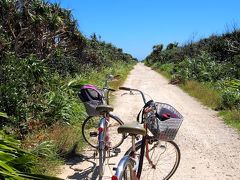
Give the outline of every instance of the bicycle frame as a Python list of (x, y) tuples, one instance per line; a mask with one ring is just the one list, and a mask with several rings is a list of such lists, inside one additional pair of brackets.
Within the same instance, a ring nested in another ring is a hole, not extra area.
[(113, 148), (111, 147), (111, 143), (109, 133), (109, 119), (110, 115), (109, 112), (105, 112), (100, 119), (98, 129), (99, 133), (98, 134), (98, 146), (97, 150), (99, 151), (99, 173), (100, 177), (102, 177), (104, 173), (104, 170), (106, 154), (107, 153), (110, 158), (110, 152), (118, 153), (117, 148)]
[[(124, 139), (124, 138), (123, 134), (118, 144), (117, 144), (113, 144), (116, 142), (110, 142), (110, 136), (112, 127), (111, 126), (111, 122), (118, 122), (115, 124), (120, 125), (124, 123), (116, 116), (114, 116), (108, 112), (112, 111), (113, 110), (108, 111), (107, 107), (107, 111), (97, 111), (97, 106), (104, 106), (109, 107), (106, 105), (109, 105), (109, 99), (110, 91), (116, 91), (113, 89), (109, 88), (108, 82), (113, 80), (118, 76), (108, 75), (107, 75), (104, 81), (104, 85), (102, 89), (98, 88), (101, 92), (101, 103), (95, 107), (97, 112), (93, 115), (89, 115), (89, 117), (85, 120), (83, 124), (82, 129), (83, 136), (87, 143), (91, 145), (91, 146), (95, 148), (94, 157), (98, 155), (99, 155), (99, 175), (103, 177), (104, 169), (104, 165), (107, 163), (104, 163), (106, 158), (106, 154), (107, 152), (110, 158), (110, 152), (112, 152), (116, 155), (120, 150), (121, 149), (117, 148), (122, 143)], [(95, 132), (90, 132), (90, 137), (94, 137), (94, 145), (90, 142), (87, 139), (85, 135), (84, 130), (85, 125), (89, 122), (91, 122), (91, 118), (93, 118), (93, 122), (97, 122), (94, 124)], [(98, 127), (97, 125), (98, 122)]]
[(110, 137), (109, 139), (108, 128), (108, 115), (104, 116), (100, 119), (99, 126), (99, 130), (98, 128), (99, 133), (98, 137), (99, 147), (100, 150), (104, 150), (106, 146), (107, 145), (109, 144), (106, 144), (110, 142), (109, 141)]
[[(129, 91), (131, 95), (132, 93), (133, 95), (132, 91), (136, 91), (140, 93), (142, 97), (144, 104), (143, 110), (141, 111), (140, 112), (137, 119), (139, 120), (140, 113), (142, 112), (142, 120), (144, 127), (146, 131), (146, 134), (142, 134), (142, 140), (137, 142), (135, 145), (135, 139), (136, 135), (132, 136), (132, 147), (126, 152), (124, 157), (123, 157), (119, 163), (114, 176), (112, 176), (112, 180), (118, 180), (122, 179), (122, 176), (128, 175), (126, 172), (132, 173), (130, 175), (131, 180), (139, 180), (141, 176), (144, 156), (145, 158), (146, 156), (146, 160), (152, 169), (156, 169), (157, 163), (155, 163), (155, 159), (149, 156), (153, 153), (155, 152), (155, 148), (159, 146), (159, 148), (160, 148), (167, 147), (160, 143), (161, 141), (157, 138), (153, 136), (149, 136), (147, 133), (149, 129), (148, 130), (148, 125), (146, 119), (146, 114), (154, 110), (155, 105), (153, 101), (151, 100), (147, 102), (144, 96), (143, 92), (137, 89), (133, 89), (125, 87), (121, 87), (118, 89)], [(164, 141), (168, 144), (171, 144), (176, 154), (176, 158), (174, 154), (174, 157), (173, 166), (170, 165), (170, 171), (166, 171), (169, 173), (163, 177), (168, 179), (173, 175), (177, 168), (179, 164), (180, 158), (180, 151), (177, 145), (172, 141)], [(166, 150), (166, 148), (165, 148), (163, 152), (154, 153), (161, 156)], [(128, 132), (128, 128), (127, 127), (124, 131), (120, 131), (121, 133), (124, 132), (124, 133)], [(140, 149), (140, 154), (139, 158), (136, 158), (137, 154), (136, 152), (139, 152)], [(135, 126), (131, 127), (135, 129)], [(131, 167), (136, 167), (132, 169), (131, 168)], [(130, 170), (129, 167), (129, 163), (130, 165)], [(129, 133), (131, 132), (130, 130)], [(137, 146), (137, 151), (136, 149)]]
[(108, 119), (108, 113), (104, 113), (100, 120), (99, 125), (98, 132), (99, 130), (98, 139), (98, 143), (99, 159), (99, 173), (100, 177), (102, 177), (104, 173), (104, 167), (106, 151), (108, 151), (107, 144), (108, 140), (108, 136), (107, 129), (108, 131), (107, 125), (108, 127), (108, 122), (107, 117)]
[[(108, 126), (109, 114), (108, 113), (104, 113), (103, 117), (100, 119), (99, 126), (99, 130), (98, 128), (99, 134), (98, 138), (99, 146), (99, 150), (101, 150), (108, 151), (110, 146), (110, 138), (108, 132)], [(106, 79), (105, 79), (103, 88), (102, 89), (103, 93), (103, 97), (102, 98), (103, 104), (109, 105), (109, 95), (110, 91), (116, 91), (113, 89), (109, 88), (108, 82), (113, 80), (113, 79), (118, 76), (109, 75), (106, 75)]]
[[(149, 152), (148, 141), (149, 141), (151, 137), (147, 135), (146, 136), (143, 140), (146, 141), (143, 143), (141, 143), (145, 145), (146, 153), (145, 155), (149, 163), (149, 165), (150, 163), (153, 168), (156, 166), (156, 164), (155, 166), (149, 156)], [(146, 130), (147, 133), (147, 125), (148, 124), (144, 123), (144, 127)]]
[(109, 88), (108, 82), (113, 80), (120, 75), (112, 76), (114, 75), (107, 75), (105, 81), (104, 80), (104, 85), (102, 91), (103, 89), (103, 102), (107, 104), (108, 106), (109, 104), (109, 92), (112, 91), (116, 91), (113, 89)]

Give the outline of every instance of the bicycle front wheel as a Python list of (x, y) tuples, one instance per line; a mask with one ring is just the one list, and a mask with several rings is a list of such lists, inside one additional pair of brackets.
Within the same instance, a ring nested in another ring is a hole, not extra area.
[[(99, 121), (101, 117), (99, 116), (90, 116), (83, 122), (82, 129), (82, 135), (84, 139), (88, 144), (94, 148), (98, 148), (98, 129)], [(109, 138), (110, 148), (115, 148), (121, 145), (124, 139), (124, 135), (122, 134), (118, 134), (117, 129), (120, 125), (123, 125), (123, 123), (118, 117), (111, 114), (110, 115), (108, 125), (108, 132)]]
[[(147, 180), (147, 179), (151, 180), (156, 178), (166, 180), (170, 178), (175, 172), (178, 167), (180, 160), (180, 152), (179, 148), (175, 142), (171, 141), (162, 141), (154, 140), (153, 142), (149, 143), (146, 142), (148, 147), (148, 152), (145, 148), (145, 153), (143, 162), (141, 175), (141, 179)], [(136, 144), (136, 154), (140, 159), (141, 141), (137, 143)], [(127, 152), (126, 154), (130, 154), (131, 150), (131, 147)]]
[(120, 161), (116, 170), (116, 172), (114, 176), (113, 175), (112, 179), (123, 180), (136, 180), (136, 174), (134, 168), (134, 166), (136, 162), (132, 160), (130, 156), (124, 156)]
[(135, 180), (135, 179), (134, 176), (135, 178), (135, 173), (133, 169), (134, 168), (130, 162), (128, 162), (124, 168), (122, 176), (122, 180)]

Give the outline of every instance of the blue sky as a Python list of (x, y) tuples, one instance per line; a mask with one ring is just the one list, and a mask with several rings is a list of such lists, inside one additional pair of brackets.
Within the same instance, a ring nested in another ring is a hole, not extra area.
[(182, 44), (186, 43), (190, 40), (197, 40), (201, 38), (207, 37), (212, 34), (220, 34), (224, 32), (228, 29), (231, 29), (233, 25), (240, 27), (240, 0), (198, 0), (200, 1), (188, 0), (124, 0), (50, 0), (50, 2), (56, 2), (60, 3), (60, 6), (69, 9), (71, 9), (74, 17), (78, 22), (79, 30), (87, 37), (94, 33), (101, 36), (102, 40), (109, 42), (129, 53), (140, 60), (144, 58), (151, 53), (153, 45), (160, 44), (160, 43), (166, 45), (172, 42), (178, 42)]

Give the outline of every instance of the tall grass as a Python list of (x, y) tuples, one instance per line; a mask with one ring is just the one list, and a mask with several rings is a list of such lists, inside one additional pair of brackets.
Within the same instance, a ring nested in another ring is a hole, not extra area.
[(23, 148), (31, 150), (33, 154), (35, 154), (37, 158), (37, 162), (38, 162), (35, 166), (33, 170), (34, 173), (41, 174), (53, 175), (57, 173), (59, 169), (58, 167), (64, 162), (65, 157), (71, 154), (75, 154), (76, 152), (80, 152), (83, 147), (84, 147), (83, 140), (81, 136), (81, 124), (77, 125), (64, 124), (59, 122), (54, 124), (50, 127), (36, 131), (33, 133), (29, 134), (25, 141), (23, 141)]
[(196, 98), (202, 102), (203, 104), (216, 110), (217, 109), (220, 107), (221, 101), (221, 97), (220, 93), (212, 88), (208, 85), (197, 82), (197, 81), (196, 81), (191, 80), (187, 81), (183, 84), (180, 85), (181, 88), (187, 92), (192, 96)]
[(223, 108), (227, 106), (226, 105), (224, 98), (222, 94), (219, 90), (216, 90), (207, 84), (200, 83), (196, 81), (186, 81), (186, 83), (181, 85), (180, 86), (180, 87), (192, 96), (196, 98), (205, 105), (212, 108), (212, 109), (219, 110), (219, 115), (223, 118), (225, 123), (235, 128), (239, 131), (240, 131), (240, 109), (238, 108)]
[(240, 133), (240, 111), (239, 109), (235, 109), (233, 110), (226, 110), (222, 111), (219, 113), (224, 119), (225, 123), (233, 127), (235, 127)]

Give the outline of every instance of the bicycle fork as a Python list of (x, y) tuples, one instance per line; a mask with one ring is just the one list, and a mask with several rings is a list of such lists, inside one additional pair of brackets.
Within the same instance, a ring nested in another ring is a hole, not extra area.
[(104, 173), (104, 164), (106, 152), (104, 151), (106, 151), (105, 144), (106, 130), (107, 122), (105, 118), (106, 117), (104, 117), (100, 119), (98, 131), (98, 141), (99, 145), (98, 143), (99, 157), (99, 176), (102, 177)]
[[(152, 167), (154, 169), (156, 169), (156, 165), (154, 164), (153, 163), (149, 156), (149, 149), (148, 142), (146, 142), (145, 147), (146, 147), (146, 151), (145, 155), (149, 163)], [(147, 139), (147, 141), (148, 141), (148, 140)]]
[[(145, 156), (149, 163), (152, 167), (154, 169), (156, 169), (156, 165), (154, 164), (153, 163), (153, 162), (150, 157), (149, 154), (149, 144), (148, 141), (150, 140), (145, 137), (144, 141), (145, 139), (145, 147), (146, 153), (145, 151)], [(147, 124), (144, 124), (144, 127), (147, 131)]]

